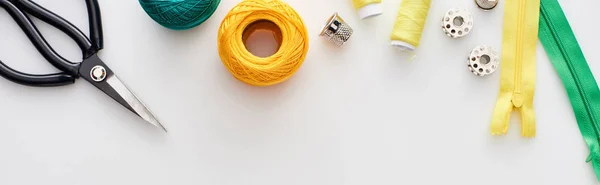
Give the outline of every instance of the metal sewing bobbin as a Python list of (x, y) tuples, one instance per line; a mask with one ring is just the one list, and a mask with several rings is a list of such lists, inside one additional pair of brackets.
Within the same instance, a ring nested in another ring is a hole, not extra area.
[(339, 13), (334, 13), (328, 20), (326, 25), (325, 26), (321, 31), (320, 36), (324, 36), (328, 37), (329, 41), (331, 42), (338, 47), (342, 46), (344, 44), (348, 41), (351, 36), (353, 32), (353, 29), (337, 14)]
[(499, 56), (495, 50), (491, 46), (481, 45), (472, 50), (467, 58), (467, 62), (469, 70), (474, 74), (478, 76), (485, 76), (494, 73), (499, 67)]
[(473, 17), (469, 11), (465, 9), (454, 8), (448, 11), (442, 19), (441, 25), (443, 30), (446, 35), (452, 38), (459, 38), (468, 35), (472, 31), (473, 27)]
[(491, 10), (497, 6), (499, 1), (500, 0), (474, 0), (477, 6), (481, 9), (485, 11), (487, 11)]

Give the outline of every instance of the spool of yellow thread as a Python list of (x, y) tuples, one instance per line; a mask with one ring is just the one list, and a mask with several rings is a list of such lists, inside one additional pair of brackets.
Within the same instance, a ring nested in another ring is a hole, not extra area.
[(405, 51), (414, 51), (420, 45), (420, 41), (423, 30), (427, 17), (430, 6), (432, 0), (402, 0), (399, 11), (393, 29), (391, 36), (391, 45)]
[[(279, 0), (244, 0), (232, 8), (221, 23), (218, 33), (218, 49), (220, 57), (224, 65), (231, 73), (235, 78), (248, 84), (256, 86), (267, 86), (276, 84), (284, 81), (290, 78), (301, 66), (305, 58), (309, 48), (308, 33), (303, 21), (293, 8), (287, 4)], [(246, 42), (248, 38), (253, 32), (259, 30), (268, 30), (272, 32), (279, 45), (278, 51), (274, 54), (265, 58), (258, 57), (248, 51), (246, 47)]]
[(361, 19), (365, 19), (370, 17), (374, 17), (379, 15), (383, 13), (383, 11), (382, 0), (353, 0), (353, 4), (356, 9), (358, 12), (359, 16)]

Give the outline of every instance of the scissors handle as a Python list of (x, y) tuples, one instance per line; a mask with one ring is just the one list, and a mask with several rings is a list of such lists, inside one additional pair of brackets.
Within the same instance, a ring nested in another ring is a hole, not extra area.
[(86, 51), (90, 50), (92, 46), (89, 39), (85, 35), (84, 33), (71, 23), (54, 13), (48, 10), (36, 3), (32, 1), (28, 0), (13, 0), (16, 7), (22, 11), (27, 13), (55, 27), (65, 33), (74, 40), (83, 52), (84, 58), (86, 58)]
[[(93, 48), (95, 51), (94, 53), (98, 51), (103, 49), (103, 33), (101, 15), (98, 2), (97, 0), (86, 0), (86, 4), (87, 8), (89, 22), (90, 36)], [(88, 56), (84, 58), (88, 58), (90, 56)]]
[(30, 19), (25, 13), (28, 13), (53, 26), (62, 31), (75, 41), (82, 51), (84, 60), (95, 54), (103, 47), (100, 15), (97, 0), (86, 0), (86, 4), (88, 9), (88, 16), (90, 20), (90, 33), (93, 37), (92, 42), (76, 27), (68, 21), (30, 0), (0, 0), (0, 7), (4, 8), (17, 23), (44, 58), (54, 66), (64, 72), (62, 73), (42, 75), (30, 74), (17, 71), (9, 67), (0, 60), (0, 75), (14, 82), (25, 85), (34, 86), (58, 86), (73, 83), (75, 79), (79, 77), (79, 69), (81, 64), (69, 61), (60, 55), (50, 46)]
[(3, 64), (0, 64), (0, 75), (9, 80), (16, 83), (29, 86), (48, 87), (59, 86), (71, 84), (75, 82), (75, 78), (71, 75), (64, 73), (64, 72), (52, 74), (47, 74), (39, 75), (23, 73), (15, 70)]

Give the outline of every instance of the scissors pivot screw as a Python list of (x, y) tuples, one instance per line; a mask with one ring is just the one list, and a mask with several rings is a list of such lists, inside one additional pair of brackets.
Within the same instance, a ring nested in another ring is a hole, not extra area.
[(91, 77), (94, 81), (99, 82), (103, 81), (106, 77), (106, 69), (103, 67), (99, 65), (97, 65), (92, 68), (90, 73)]

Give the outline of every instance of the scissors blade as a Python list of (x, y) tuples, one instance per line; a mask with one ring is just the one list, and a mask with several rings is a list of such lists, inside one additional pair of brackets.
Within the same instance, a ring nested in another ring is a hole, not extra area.
[(135, 94), (131, 92), (123, 82), (113, 73), (111, 69), (107, 66), (94, 54), (82, 62), (79, 71), (79, 76), (85, 79), (92, 84), (119, 103), (146, 121), (151, 124), (167, 132), (165, 128), (154, 116), (151, 112), (139, 99)]
[(147, 107), (140, 101), (138, 97), (129, 90), (121, 81), (117, 76), (113, 74), (106, 79), (106, 83), (108, 83), (126, 103), (128, 108), (133, 112), (146, 121), (151, 124), (157, 127), (163, 129), (166, 133), (167, 131), (162, 124), (158, 121)]

